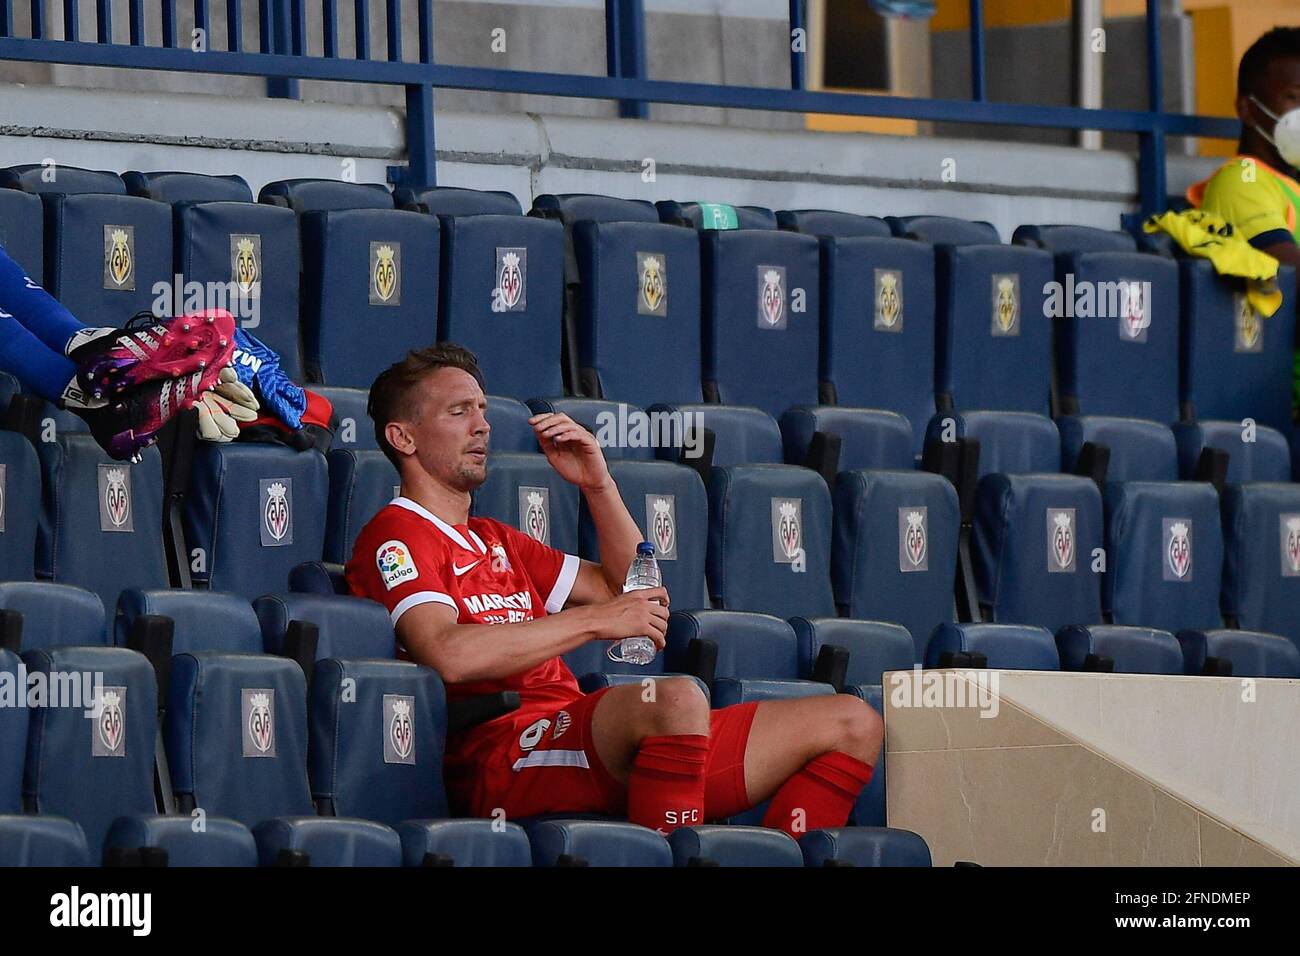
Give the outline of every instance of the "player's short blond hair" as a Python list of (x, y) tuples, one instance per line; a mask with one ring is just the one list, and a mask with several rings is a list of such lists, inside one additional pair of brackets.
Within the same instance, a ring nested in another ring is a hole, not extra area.
[(370, 388), (367, 411), (373, 422), (377, 444), (395, 467), (400, 467), (400, 457), (389, 443), (385, 435), (386, 425), (393, 421), (409, 418), (412, 412), (410, 402), (413, 391), (425, 377), (442, 368), (458, 368), (473, 376), (480, 386), (486, 390), (481, 370), (474, 352), (453, 343), (443, 343), (411, 351), (401, 360), (380, 373)]

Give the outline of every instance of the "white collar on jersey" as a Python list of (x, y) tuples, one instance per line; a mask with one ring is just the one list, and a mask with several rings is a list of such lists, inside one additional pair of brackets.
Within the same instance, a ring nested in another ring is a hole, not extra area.
[(445, 522), (416, 502), (402, 495), (392, 500), (392, 504), (412, 512), (428, 520), (444, 534), (461, 547), (472, 553), (487, 554), (487, 548), (477, 534), (470, 529), (470, 535), (478, 546), (477, 550), (466, 540), (456, 527)]

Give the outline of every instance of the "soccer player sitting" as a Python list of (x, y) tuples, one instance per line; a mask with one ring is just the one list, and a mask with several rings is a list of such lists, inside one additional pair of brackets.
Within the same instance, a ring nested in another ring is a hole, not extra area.
[(520, 709), (450, 737), (444, 768), (454, 811), (475, 816), (589, 812), (619, 815), (662, 832), (731, 816), (772, 798), (763, 824), (792, 833), (844, 825), (861, 789), (868, 783), (884, 736), (882, 720), (865, 702), (847, 695), (740, 704), (715, 711), (690, 677), (659, 679), (648, 702), (639, 683), (582, 694), (560, 655), (585, 643), (648, 635), (662, 650), (668, 619), (668, 593), (662, 588), (621, 593), (624, 577), (642, 536), (625, 507), (594, 436), (563, 414), (540, 414), (529, 419), (550, 465), (584, 494), (598, 536), (601, 564), (578, 560), (494, 519), (469, 516), (471, 494), (487, 477), (490, 435), (482, 377), (472, 352), (447, 344), (412, 352), (377, 378), (368, 401), (379, 445), (401, 474), (401, 495), (377, 514), (359, 535), (345, 574), (353, 593), (377, 600), (389, 609), (402, 654), (441, 673), (451, 701), (510, 689), (520, 693)]

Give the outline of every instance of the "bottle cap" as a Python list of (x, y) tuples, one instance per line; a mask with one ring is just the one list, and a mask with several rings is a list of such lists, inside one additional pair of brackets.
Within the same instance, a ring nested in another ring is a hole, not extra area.
[(651, 542), (643, 541), (637, 547), (637, 555), (649, 555), (653, 556), (655, 552), (655, 547)]

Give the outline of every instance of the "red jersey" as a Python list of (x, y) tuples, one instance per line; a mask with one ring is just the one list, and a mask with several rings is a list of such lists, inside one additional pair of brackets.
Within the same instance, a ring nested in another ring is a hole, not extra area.
[[(351, 593), (378, 601), (388, 609), (394, 628), (403, 614), (414, 607), (434, 601), (455, 609), (459, 624), (498, 624), (531, 621), (562, 610), (576, 579), (580, 559), (542, 544), (528, 535), (491, 518), (473, 517), (464, 525), (450, 525), (410, 499), (398, 497), (380, 511), (360, 532), (345, 573)], [(521, 706), (517, 711), (448, 738), (445, 766), (449, 787), (472, 776), (477, 757), (517, 734), (517, 728), (582, 696), (574, 676), (562, 659), (558, 656), (505, 679), (447, 684), (449, 701), (514, 689), (520, 693)], [(399, 642), (398, 656), (407, 657)]]

